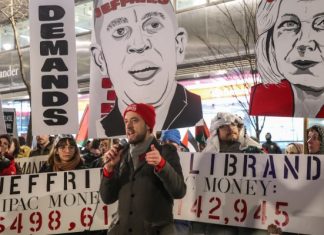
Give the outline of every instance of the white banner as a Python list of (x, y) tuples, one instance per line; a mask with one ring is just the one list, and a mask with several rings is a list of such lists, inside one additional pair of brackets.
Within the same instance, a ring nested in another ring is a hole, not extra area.
[(56, 0), (34, 0), (29, 2), (30, 40), (31, 81), (32, 103), (32, 119), (33, 135), (48, 134), (77, 133), (78, 129), (77, 76), (76, 49), (74, 15), (74, 10), (75, 6), (73, 0), (58, 1)]
[(19, 158), (15, 159), (16, 163), (21, 167), (22, 174), (31, 174), (38, 173), (42, 166), (43, 165), (47, 162), (48, 158), (48, 155), (41, 155), (39, 156), (27, 157), (23, 158)]
[[(187, 187), (187, 193), (183, 199), (175, 201), (174, 210), (174, 215), (177, 219), (264, 229), (271, 224), (276, 224), (281, 227), (283, 231), (303, 234), (322, 235), (324, 230), (324, 203), (323, 170), (324, 155), (311, 156), (305, 155), (292, 156), (259, 154), (240, 154), (180, 153), (181, 164)], [(65, 231), (75, 225), (74, 231), (85, 229), (80, 219), (84, 213), (90, 213), (94, 211), (92, 202), (89, 210), (84, 208), (89, 206), (81, 202), (81, 197), (90, 197), (90, 192), (96, 192), (99, 187), (99, 169), (92, 169), (61, 173), (54, 173), (26, 176), (0, 177), (0, 233), (6, 230), (5, 234), (12, 234), (10, 228), (23, 209), (24, 226), (26, 233), (36, 224), (30, 224), (29, 220), (37, 221), (36, 212), (47, 217), (43, 225), (48, 230), (49, 218), (55, 218), (59, 215), (52, 211), (57, 209), (60, 213), (60, 219), (65, 222), (58, 229), (52, 232)], [(97, 211), (101, 221), (105, 221), (104, 205), (99, 204)], [(29, 158), (35, 162), (29, 166), (35, 165), (34, 171), (46, 157)], [(90, 227), (94, 229), (106, 228), (106, 222), (98, 222)], [(59, 199), (67, 201), (58, 208), (50, 204)], [(36, 202), (44, 205), (35, 209)], [(23, 160), (19, 158), (20, 165), (24, 166)], [(71, 204), (74, 199), (79, 203)], [(31, 195), (38, 195), (37, 200)], [(109, 213), (117, 211), (109, 209)], [(6, 223), (5, 230), (1, 230)], [(43, 201), (39, 202), (41, 196)], [(14, 207), (19, 209), (9, 209)], [(49, 217), (51, 212), (53, 217)]]
[(180, 219), (255, 228), (266, 229), (268, 225), (275, 224), (281, 227), (283, 231), (317, 235), (323, 234), (324, 228), (324, 205), (323, 201), (324, 195), (323, 179), (324, 155), (311, 156), (303, 155), (293, 156), (257, 154), (217, 154), (181, 153), (180, 157), (187, 188), (186, 196), (181, 200), (176, 201), (174, 209), (174, 216)]
[(8, 177), (0, 177), (0, 234), (12, 235), (21, 234), (55, 234), (91, 230), (107, 229), (112, 218), (112, 214), (116, 211), (116, 204), (107, 206), (101, 202), (98, 190), (100, 181), (100, 169), (88, 169), (75, 171), (20, 175)]

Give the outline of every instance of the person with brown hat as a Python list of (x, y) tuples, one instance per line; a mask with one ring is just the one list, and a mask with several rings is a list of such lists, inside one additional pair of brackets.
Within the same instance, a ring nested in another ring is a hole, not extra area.
[(104, 203), (109, 204), (119, 201), (118, 215), (119, 219), (108, 231), (109, 235), (117, 234), (121, 235), (128, 234), (172, 235), (176, 233), (174, 229), (172, 209), (173, 207), (173, 199), (178, 199), (184, 197), (186, 190), (179, 157), (176, 148), (172, 145), (168, 144), (161, 146), (152, 133), (155, 123), (155, 110), (153, 106), (141, 103), (129, 105), (123, 113), (126, 135), (128, 140), (128, 144), (122, 148), (118, 145), (114, 145), (109, 151), (104, 154), (103, 159), (105, 163), (100, 188), (101, 197)]

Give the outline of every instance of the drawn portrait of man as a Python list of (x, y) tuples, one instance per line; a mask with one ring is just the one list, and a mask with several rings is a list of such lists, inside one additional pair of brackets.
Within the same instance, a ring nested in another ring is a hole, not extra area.
[(92, 44), (91, 50), (94, 61), (104, 76), (109, 76), (111, 80), (117, 96), (114, 109), (97, 123), (97, 132), (103, 133), (107, 136), (119, 136), (125, 133), (122, 115), (127, 106), (132, 103), (147, 103), (155, 106), (157, 117), (155, 130), (169, 129), (193, 126), (202, 118), (201, 100), (199, 96), (189, 92), (175, 80), (177, 65), (183, 61), (187, 42), (187, 34), (184, 28), (178, 27), (175, 13), (172, 5), (169, 0), (145, 1), (119, 1), (96, 0), (95, 4), (94, 29), (96, 36), (96, 43)]
[(263, 83), (255, 86), (251, 89), (250, 106), (250, 115), (256, 115), (283, 116), (306, 117), (324, 117), (324, 5), (324, 1), (320, 0), (278, 0), (272, 1), (266, 0), (262, 0), (259, 5), (256, 18), (259, 36), (256, 48), (257, 62), (259, 72)]

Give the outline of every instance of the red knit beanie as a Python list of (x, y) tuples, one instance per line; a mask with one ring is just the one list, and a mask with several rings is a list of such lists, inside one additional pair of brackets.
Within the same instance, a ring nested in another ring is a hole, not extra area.
[(137, 105), (136, 103), (128, 106), (124, 112), (123, 117), (125, 118), (126, 113), (130, 111), (139, 114), (144, 120), (146, 124), (150, 127), (151, 131), (152, 132), (155, 125), (155, 118), (156, 116), (154, 107), (151, 105), (146, 104), (142, 103), (138, 103)]

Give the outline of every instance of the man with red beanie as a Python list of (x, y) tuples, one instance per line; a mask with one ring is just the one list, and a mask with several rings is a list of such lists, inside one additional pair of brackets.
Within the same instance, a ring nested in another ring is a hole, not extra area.
[(103, 161), (106, 162), (103, 171), (104, 175), (101, 182), (100, 189), (101, 197), (104, 203), (109, 204), (119, 201), (118, 215), (119, 219), (108, 231), (109, 235), (139, 234), (156, 235), (154, 234), (167, 235), (172, 235), (176, 234), (174, 230), (173, 217), (172, 211), (173, 207), (173, 199), (178, 199), (183, 197), (186, 192), (186, 185), (185, 185), (179, 158), (176, 148), (172, 145), (168, 144), (161, 146), (152, 133), (155, 123), (155, 110), (153, 106), (141, 103), (137, 104), (132, 104), (127, 107), (123, 114), (126, 134), (128, 139), (128, 145), (121, 148), (116, 145), (103, 155)]

